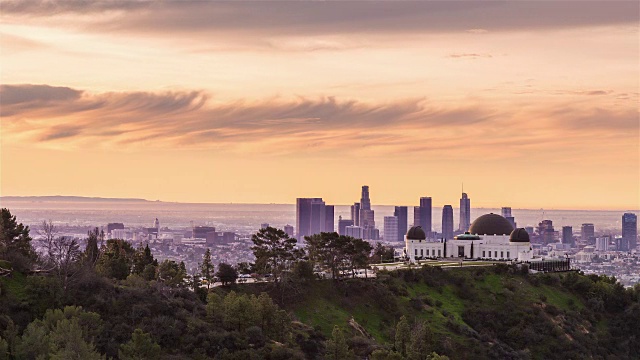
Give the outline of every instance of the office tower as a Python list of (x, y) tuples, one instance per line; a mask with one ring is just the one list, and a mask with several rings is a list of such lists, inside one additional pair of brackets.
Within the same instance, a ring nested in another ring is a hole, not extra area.
[(453, 209), (451, 205), (444, 205), (442, 213), (442, 238), (447, 239), (453, 239)]
[(195, 239), (197, 238), (202, 239), (206, 239), (208, 233), (215, 233), (215, 227), (207, 226), (196, 226), (192, 228), (192, 238)]
[(367, 186), (362, 186), (361, 199), (360, 203), (361, 205), (361, 209), (364, 210), (371, 210), (371, 204), (369, 196), (369, 187)]
[(525, 229), (527, 233), (528, 233), (530, 237), (533, 237), (534, 233), (534, 227), (532, 226), (526, 226)]
[(334, 215), (334, 206), (332, 205), (325, 205), (325, 223), (324, 227), (323, 232), (335, 232)]
[(414, 226), (421, 226), (427, 235), (427, 237), (431, 237), (432, 227), (432, 197), (420, 197), (420, 207), (414, 207)]
[(470, 224), (470, 200), (467, 194), (463, 192), (460, 201), (460, 214), (459, 231), (465, 232), (469, 230)]
[(351, 220), (353, 220), (354, 224), (354, 226), (359, 226), (360, 224), (360, 207), (361, 207), (360, 203), (353, 203), (355, 204), (351, 206)]
[(269, 223), (262, 223), (261, 225), (261, 229), (265, 229), (269, 227)]
[(596, 239), (595, 248), (596, 251), (608, 251), (609, 243), (609, 238), (605, 236), (604, 236)]
[(380, 237), (376, 235), (375, 226), (375, 219), (374, 210), (371, 209), (371, 202), (369, 196), (369, 187), (365, 185), (362, 188), (359, 213), (359, 221), (358, 225), (364, 230), (363, 237), (365, 239), (369, 239), (374, 240)]
[[(303, 237), (324, 232), (327, 226), (333, 227), (333, 209), (329, 210), (326, 209), (326, 205), (322, 198), (298, 198), (296, 202), (296, 227), (298, 240), (302, 240)], [(331, 216), (331, 220), (328, 222), (326, 218), (328, 211)], [(331, 228), (325, 231), (333, 231)]]
[(539, 234), (543, 244), (547, 244), (555, 242), (555, 233), (553, 225), (552, 220), (544, 220), (538, 224), (538, 234)]
[[(408, 208), (405, 206), (396, 206), (394, 210), (394, 216), (396, 216), (398, 220), (397, 241), (402, 243), (404, 240), (404, 236), (407, 232), (408, 228)], [(385, 238), (386, 241), (391, 241), (393, 240)], [(385, 227), (386, 230), (386, 224)]]
[(398, 222), (399, 220), (397, 216), (384, 216), (384, 233), (383, 240), (388, 241), (397, 241), (398, 237)]
[(284, 226), (284, 232), (291, 238), (295, 237), (294, 228), (292, 225), (288, 225), (288, 224)]
[(345, 231), (345, 235), (348, 236), (358, 239), (363, 239), (363, 228), (358, 226), (346, 226)]
[(512, 210), (511, 207), (502, 207), (501, 212), (502, 216), (507, 219), (514, 229), (518, 228), (517, 227), (517, 223), (516, 225), (515, 219), (512, 214)]
[(636, 249), (637, 245), (637, 215), (630, 213), (624, 213), (622, 217), (622, 235), (623, 241), (628, 244), (628, 250), (632, 250)]
[(118, 230), (124, 230), (124, 228), (125, 228), (123, 223), (108, 223), (106, 229), (106, 234), (112, 234), (110, 233), (114, 230), (120, 229)]
[(324, 232), (324, 228), (326, 224), (326, 210), (324, 201), (320, 200), (321, 201), (312, 202), (311, 205), (310, 233), (310, 235), (314, 234), (318, 234)]
[(346, 235), (345, 228), (348, 226), (354, 226), (354, 221), (351, 219), (342, 219), (341, 215), (339, 218), (338, 225), (338, 231), (339, 235)]
[(159, 231), (160, 225), (158, 218), (156, 218), (154, 222), (154, 223), (153, 227)]
[(574, 244), (573, 239), (572, 226), (563, 226), (562, 229), (562, 243), (565, 244), (570, 244), (572, 247)]
[(595, 240), (595, 233), (594, 224), (590, 223), (583, 223), (581, 227), (581, 239), (583, 242), (588, 244)]

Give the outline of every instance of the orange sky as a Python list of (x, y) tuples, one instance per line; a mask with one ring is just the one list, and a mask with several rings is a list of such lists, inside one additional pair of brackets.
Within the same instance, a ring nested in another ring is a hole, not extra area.
[(369, 184), (373, 203), (413, 205), (420, 196), (433, 196), (435, 205), (458, 203), (462, 181), (475, 206), (510, 206), (517, 208), (640, 209), (639, 84), (639, 6), (637, 2), (327, 2), (305, 3), (110, 2), (0, 1), (0, 35), (1, 195), (69, 195), (142, 198), (189, 202), (224, 202), (293, 203), (296, 197), (321, 196), (330, 203), (345, 204), (359, 200), (360, 185)]

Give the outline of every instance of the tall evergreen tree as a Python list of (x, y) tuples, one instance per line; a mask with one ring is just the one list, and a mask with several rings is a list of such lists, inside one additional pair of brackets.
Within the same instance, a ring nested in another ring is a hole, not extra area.
[(214, 266), (211, 259), (211, 252), (208, 247), (203, 257), (203, 261), (200, 267), (201, 273), (202, 278), (207, 281), (207, 289), (209, 289), (214, 277), (215, 272), (214, 271)]
[(326, 359), (335, 360), (342, 360), (346, 359), (353, 358), (353, 354), (349, 350), (349, 348), (344, 335), (341, 329), (335, 324), (332, 334), (332, 338), (327, 341), (326, 352)]
[(411, 339), (411, 330), (407, 318), (403, 315), (397, 325), (396, 324), (395, 341), (394, 345), (396, 351), (400, 353), (404, 357), (406, 357), (408, 349)]
[(30, 269), (37, 258), (37, 256), (31, 244), (32, 240), (29, 233), (29, 227), (17, 222), (16, 217), (7, 209), (3, 207), (0, 211), (0, 259), (11, 261), (13, 268), (19, 271), (24, 271)]

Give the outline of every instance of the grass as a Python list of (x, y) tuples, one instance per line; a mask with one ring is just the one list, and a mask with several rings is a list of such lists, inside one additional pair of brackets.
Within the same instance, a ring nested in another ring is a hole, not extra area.
[(20, 301), (24, 301), (28, 298), (25, 290), (25, 286), (26, 278), (24, 274), (17, 272), (13, 272), (12, 276), (0, 278), (0, 282), (2, 285), (3, 292), (5, 291), (13, 296)]

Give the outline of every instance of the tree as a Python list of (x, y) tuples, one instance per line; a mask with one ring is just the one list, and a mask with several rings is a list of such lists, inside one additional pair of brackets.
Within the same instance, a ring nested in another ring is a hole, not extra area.
[(341, 329), (335, 324), (332, 334), (332, 338), (327, 341), (326, 350), (326, 359), (337, 360), (342, 360), (354, 357), (349, 350), (349, 348), (343, 333)]
[(214, 266), (211, 259), (211, 252), (208, 247), (203, 257), (203, 261), (200, 267), (201, 271), (202, 278), (204, 278), (207, 282), (207, 289), (209, 289), (213, 279), (214, 275)]
[(226, 263), (220, 263), (218, 266), (218, 270), (216, 275), (222, 283), (223, 286), (235, 283), (238, 277), (238, 274), (234, 267)]
[(369, 256), (373, 247), (367, 242), (361, 239), (356, 239), (352, 237), (348, 237), (348, 241), (347, 242), (344, 250), (346, 258), (348, 262), (352, 272), (352, 276), (355, 277), (355, 269), (364, 268), (366, 274), (366, 267), (368, 266)]
[(28, 325), (23, 334), (16, 351), (17, 358), (41, 359), (87, 359), (91, 360), (104, 358), (95, 350), (93, 342), (95, 338), (101, 331), (102, 323), (98, 314), (90, 312), (86, 312), (79, 307), (68, 306), (61, 310), (48, 310), (42, 320), (35, 320)]
[(392, 261), (395, 255), (394, 248), (390, 246), (389, 247), (385, 246), (380, 243), (377, 243), (374, 249), (370, 259), (370, 263), (381, 263), (387, 261)]
[(426, 360), (428, 355), (431, 348), (432, 338), (432, 334), (429, 327), (427, 321), (420, 323), (416, 323), (411, 334), (411, 339), (409, 347), (407, 351), (408, 359), (413, 360)]
[(57, 237), (51, 241), (51, 247), (49, 251), (49, 262), (53, 267), (61, 281), (63, 286), (63, 290), (66, 291), (70, 282), (80, 273), (81, 269), (80, 262), (82, 254), (80, 250), (78, 242), (74, 239), (62, 236), (64, 237)]
[(129, 242), (121, 239), (109, 239), (104, 249), (97, 262), (96, 267), (99, 273), (107, 277), (122, 280), (126, 279), (131, 272), (135, 251)]
[(305, 237), (310, 259), (316, 263), (320, 264), (331, 270), (332, 279), (336, 279), (340, 276), (340, 271), (344, 263), (346, 256), (345, 250), (347, 245), (349, 242), (349, 237), (339, 235), (335, 232), (330, 233), (322, 233)]
[(133, 260), (133, 265), (132, 272), (139, 275), (143, 274), (144, 270), (148, 265), (152, 265), (157, 266), (157, 260), (155, 260), (147, 243), (146, 248), (139, 247), (136, 250)]
[(37, 257), (31, 243), (32, 240), (29, 234), (29, 227), (17, 222), (16, 217), (12, 215), (8, 209), (2, 208), (0, 211), (0, 259), (7, 260), (12, 263), (12, 267), (16, 270), (21, 271), (25, 271), (31, 268)]
[(136, 328), (132, 335), (131, 341), (121, 345), (119, 350), (118, 355), (121, 360), (133, 360), (156, 359), (161, 355), (161, 347), (151, 338), (150, 334), (143, 332), (140, 328)]
[(40, 245), (44, 248), (45, 252), (45, 263), (49, 263), (51, 260), (53, 249), (54, 244), (53, 243), (57, 237), (58, 231), (56, 227), (51, 220), (43, 220), (40, 228), (38, 231), (39, 237), (40, 235), (39, 241)]
[(404, 357), (406, 357), (408, 348), (411, 338), (411, 330), (407, 318), (403, 315), (400, 320), (396, 326), (395, 341), (394, 343), (395, 349), (398, 352)]
[(265, 267), (262, 271), (268, 271), (272, 273), (277, 285), (280, 280), (282, 274), (295, 259), (300, 256), (300, 252), (295, 250), (295, 246), (298, 241), (294, 238), (290, 238), (288, 234), (281, 229), (277, 229), (272, 227), (268, 227), (260, 230), (252, 236), (253, 247), (251, 248), (256, 258), (256, 264), (261, 264)]
[(165, 260), (158, 266), (158, 272), (157, 276), (159, 280), (163, 282), (169, 286), (181, 286), (184, 284), (185, 278), (187, 275), (186, 271), (184, 268), (184, 263), (179, 264), (174, 261), (170, 260)]
[(88, 232), (87, 244), (85, 251), (85, 260), (87, 265), (91, 267), (95, 266), (99, 256), (98, 240), (99, 232), (97, 226), (95, 229)]

